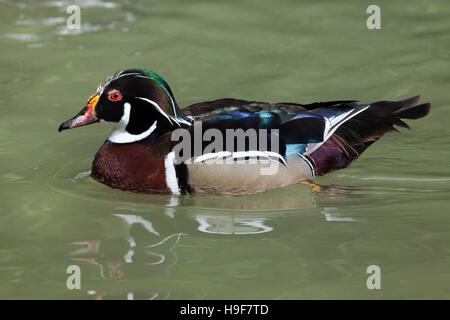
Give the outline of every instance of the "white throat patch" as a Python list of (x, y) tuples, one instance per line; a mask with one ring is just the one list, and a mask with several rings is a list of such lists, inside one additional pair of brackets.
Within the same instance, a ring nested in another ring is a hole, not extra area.
[(114, 143), (130, 143), (138, 141), (143, 139), (147, 137), (156, 129), (157, 125), (156, 119), (153, 124), (145, 132), (138, 134), (132, 134), (126, 131), (126, 126), (128, 125), (130, 118), (131, 105), (127, 101), (124, 105), (124, 113), (120, 121), (116, 124), (116, 128), (111, 134), (108, 138), (108, 140)]

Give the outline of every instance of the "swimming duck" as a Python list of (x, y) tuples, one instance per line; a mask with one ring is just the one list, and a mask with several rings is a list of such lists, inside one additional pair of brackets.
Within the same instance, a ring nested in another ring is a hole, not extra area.
[(197, 103), (182, 109), (178, 105), (168, 84), (157, 74), (147, 69), (129, 69), (117, 73), (107, 79), (88, 100), (87, 104), (76, 116), (60, 125), (59, 131), (99, 122), (112, 125), (113, 130), (94, 158), (91, 175), (94, 179), (111, 187), (135, 192), (172, 194), (215, 193), (230, 195), (254, 194), (297, 183), (349, 166), (363, 151), (387, 132), (396, 131), (396, 127), (410, 128), (402, 119), (418, 119), (428, 115), (430, 108), (430, 103), (419, 104), (420, 96), (400, 101), (383, 101), (367, 104), (357, 104), (355, 100), (319, 102), (309, 104), (287, 103), (270, 103), (228, 98)]

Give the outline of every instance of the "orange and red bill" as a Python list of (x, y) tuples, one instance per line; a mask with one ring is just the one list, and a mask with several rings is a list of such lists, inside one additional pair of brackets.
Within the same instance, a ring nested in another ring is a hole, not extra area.
[(59, 132), (63, 130), (74, 128), (97, 122), (99, 121), (95, 114), (95, 108), (99, 100), (99, 96), (95, 94), (95, 96), (90, 98), (85, 108), (84, 108), (74, 117), (66, 121), (60, 125), (58, 130)]

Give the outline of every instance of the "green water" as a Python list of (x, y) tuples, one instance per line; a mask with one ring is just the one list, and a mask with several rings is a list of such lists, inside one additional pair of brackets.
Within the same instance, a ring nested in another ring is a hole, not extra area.
[[(425, 1), (376, 1), (381, 9), (381, 30), (368, 30), (366, 8), (373, 2), (361, 1), (101, 1), (0, 1), (0, 299), (90, 299), (223, 299), (232, 298), (275, 299), (360, 298), (365, 299), (450, 298), (450, 238), (449, 97), (450, 4), (447, 0)], [(363, 102), (402, 99), (419, 94), (432, 103), (432, 113), (425, 119), (409, 122), (413, 130), (386, 136), (363, 154), (350, 168), (319, 178), (316, 182), (333, 188), (317, 193), (305, 185), (297, 185), (250, 197), (200, 196), (178, 198), (156, 195), (143, 195), (112, 190), (87, 176), (95, 153), (111, 130), (99, 124), (58, 133), (57, 126), (80, 110), (101, 81), (116, 71), (131, 67), (148, 67), (162, 75), (171, 86), (180, 106), (224, 96), (274, 102), (280, 101), (307, 102), (355, 98)], [(66, 30), (66, 6), (80, 4), (82, 29), (74, 32)], [(381, 270), (381, 290), (367, 290), (367, 266), (378, 265)], [(81, 270), (81, 289), (68, 290), (66, 267), (77, 264)]]

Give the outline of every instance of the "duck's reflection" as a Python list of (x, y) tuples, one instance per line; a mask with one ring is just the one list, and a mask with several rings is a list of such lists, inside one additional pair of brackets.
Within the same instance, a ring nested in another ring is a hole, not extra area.
[[(71, 242), (79, 248), (69, 252), (69, 260), (76, 262), (83, 262), (96, 267), (94, 273), (93, 280), (127, 280), (134, 281), (142, 278), (147, 279), (160, 275), (170, 275), (172, 268), (178, 261), (176, 249), (182, 238), (183, 233), (168, 233), (157, 230), (149, 219), (140, 215), (121, 213), (127, 211), (137, 211), (132, 207), (121, 207), (116, 210), (121, 211), (112, 215), (121, 225), (121, 236), (100, 240), (88, 240)], [(164, 293), (153, 290), (147, 290), (127, 292), (121, 291), (89, 288), (86, 293), (96, 299), (154, 299), (160, 297)]]
[(74, 244), (82, 247), (74, 251), (70, 255), (72, 261), (81, 261), (98, 266), (98, 272), (100, 277), (104, 279), (118, 279), (123, 277), (124, 273), (121, 268), (125, 262), (123, 258), (127, 252), (129, 247), (127, 242), (122, 239), (110, 239), (106, 240), (95, 240), (74, 242)]
[[(164, 287), (164, 276), (168, 280), (179, 261), (178, 250), (185, 237), (191, 237), (195, 241), (199, 241), (198, 237), (211, 235), (226, 236), (256, 236), (272, 233), (280, 222), (280, 218), (299, 210), (317, 209), (317, 197), (299, 195), (298, 189), (290, 193), (284, 190), (281, 204), (276, 193), (246, 197), (231, 197), (218, 199), (214, 197), (158, 197), (156, 201), (166, 200), (164, 207), (135, 202), (129, 202), (125, 205), (115, 208), (108, 222), (101, 220), (109, 226), (103, 231), (114, 236), (99, 240), (84, 240), (71, 243), (78, 247), (69, 254), (70, 261), (81, 261), (93, 266), (94, 274), (88, 282), (90, 286), (86, 291), (88, 295), (96, 299), (162, 299), (170, 297), (170, 290)], [(118, 290), (112, 289), (111, 283), (97, 280), (130, 280), (130, 287), (136, 288), (136, 283), (157, 283), (154, 287), (142, 290)], [(350, 218), (343, 217), (341, 212), (334, 213), (333, 207), (322, 207), (320, 221), (343, 222), (355, 221)]]
[(194, 219), (199, 223), (198, 230), (202, 232), (216, 234), (225, 234), (244, 235), (257, 234), (269, 232), (273, 230), (273, 227), (267, 225), (264, 223), (269, 223), (270, 219), (256, 216), (254, 217), (238, 216), (230, 215), (232, 216), (218, 215), (197, 215)]

